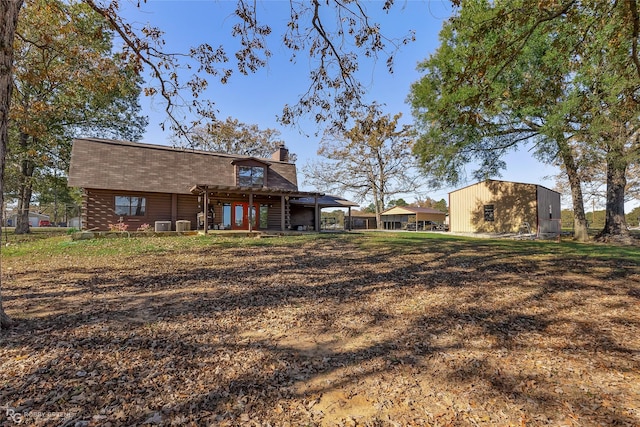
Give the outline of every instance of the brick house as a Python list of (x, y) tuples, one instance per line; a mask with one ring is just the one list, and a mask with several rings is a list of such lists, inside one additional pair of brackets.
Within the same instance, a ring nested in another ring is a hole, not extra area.
[(121, 222), (127, 224), (129, 230), (135, 230), (144, 223), (153, 227), (159, 224), (175, 231), (177, 221), (189, 221), (190, 229), (251, 230), (285, 230), (294, 229), (319, 230), (320, 210), (325, 207), (344, 207), (344, 199), (339, 203), (319, 192), (298, 191), (296, 166), (288, 161), (288, 151), (283, 145), (268, 159), (233, 155), (139, 143), (98, 139), (74, 139), (68, 181), (69, 186), (82, 188), (83, 198), (81, 221), (83, 230), (108, 230), (110, 224)]

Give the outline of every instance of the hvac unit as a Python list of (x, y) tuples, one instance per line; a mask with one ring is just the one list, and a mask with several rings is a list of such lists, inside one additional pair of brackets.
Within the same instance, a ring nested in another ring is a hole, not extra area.
[(179, 220), (177, 221), (176, 222), (176, 230), (177, 232), (181, 232), (190, 231), (191, 229), (191, 221), (185, 220)]
[(155, 232), (164, 232), (171, 231), (171, 221), (155, 221)]

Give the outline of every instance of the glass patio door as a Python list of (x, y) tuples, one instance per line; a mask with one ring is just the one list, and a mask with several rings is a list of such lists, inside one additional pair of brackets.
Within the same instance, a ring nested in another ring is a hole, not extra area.
[(251, 214), (252, 222), (252, 228), (257, 229), (259, 224), (258, 215), (257, 204), (251, 205), (251, 212), (249, 212), (249, 204), (245, 202), (232, 202), (232, 229), (237, 230), (249, 230), (249, 214)]

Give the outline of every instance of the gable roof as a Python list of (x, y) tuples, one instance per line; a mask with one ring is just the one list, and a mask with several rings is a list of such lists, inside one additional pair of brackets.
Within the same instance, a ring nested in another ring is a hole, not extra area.
[(549, 191), (556, 192), (554, 193), (561, 194), (561, 193), (555, 190), (550, 189), (547, 187), (538, 184), (526, 183), (510, 181), (490, 179), (485, 180), (481, 181), (454, 190), (448, 193), (450, 194), (469, 188), (475, 186), (491, 182), (500, 183), (507, 183), (528, 186), (533, 186), (543, 188)]
[(381, 215), (401, 215), (421, 213), (428, 214), (440, 214), (446, 217), (446, 213), (434, 208), (420, 207), (400, 206), (396, 206), (382, 212)]
[(267, 165), (267, 187), (280, 190), (297, 191), (297, 183), (296, 168), (294, 164), (270, 159), (266, 160), (248, 156), (239, 156), (195, 150), (132, 142), (90, 138), (73, 140), (68, 182), (69, 186), (82, 188), (188, 194), (195, 184), (214, 185), (232, 187), (236, 186), (235, 171), (232, 162), (241, 160), (256, 161)]

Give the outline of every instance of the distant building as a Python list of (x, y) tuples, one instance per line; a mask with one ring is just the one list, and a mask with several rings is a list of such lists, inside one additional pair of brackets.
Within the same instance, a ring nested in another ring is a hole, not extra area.
[(405, 229), (422, 230), (430, 230), (435, 229), (434, 225), (440, 225), (444, 223), (447, 214), (437, 209), (424, 207), (396, 206), (381, 213), (381, 220), (383, 224), (383, 228), (389, 230), (401, 230)]
[(351, 211), (351, 217), (345, 216), (345, 229), (377, 229), (377, 222), (375, 213), (356, 211)]
[(449, 193), (449, 227), (452, 232), (484, 233), (508, 233), (529, 232), (534, 234), (557, 233), (561, 232), (561, 210), (560, 193), (536, 184), (519, 183), (495, 180), (487, 180), (453, 191)]
[[(45, 221), (49, 222), (51, 216), (35, 212), (29, 212), (29, 223), (30, 227), (36, 227), (40, 226), (40, 221)], [(17, 219), (18, 215), (16, 212), (9, 212), (5, 221), (7, 227), (15, 227), (17, 223)]]

